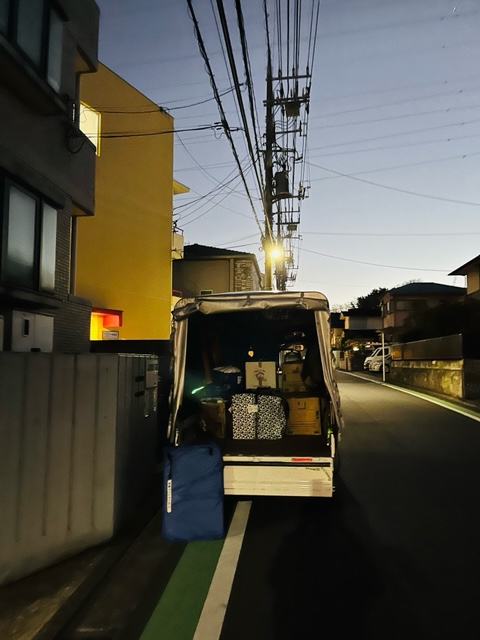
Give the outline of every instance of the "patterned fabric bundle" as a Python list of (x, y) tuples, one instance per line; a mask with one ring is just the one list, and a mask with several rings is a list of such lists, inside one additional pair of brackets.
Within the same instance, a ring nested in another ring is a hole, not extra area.
[(285, 431), (287, 422), (285, 412), (283, 399), (279, 396), (267, 395), (258, 395), (258, 402), (257, 425), (257, 437), (260, 439), (281, 439)]
[(256, 412), (252, 409), (256, 404), (255, 393), (241, 393), (232, 395), (231, 411), (232, 415), (233, 439), (255, 439), (256, 435)]
[(233, 439), (279, 439), (283, 436), (287, 424), (284, 399), (280, 396), (269, 393), (250, 393), (233, 394), (231, 408), (233, 432)]

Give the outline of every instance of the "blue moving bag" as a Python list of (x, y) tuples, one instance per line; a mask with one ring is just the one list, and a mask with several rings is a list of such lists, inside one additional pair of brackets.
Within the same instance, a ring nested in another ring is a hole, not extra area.
[(214, 443), (186, 446), (167, 446), (164, 451), (163, 478), (163, 518), (162, 535), (166, 540), (186, 542), (194, 540), (203, 540), (218, 539), (224, 537), (223, 482), (223, 461), (220, 446)]

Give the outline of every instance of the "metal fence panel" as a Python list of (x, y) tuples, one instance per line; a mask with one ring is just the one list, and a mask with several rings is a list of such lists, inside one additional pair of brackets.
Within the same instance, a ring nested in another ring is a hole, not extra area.
[(461, 334), (452, 335), (401, 344), (401, 356), (398, 357), (400, 350), (394, 350), (394, 359), (413, 360), (455, 360), (462, 359), (463, 355), (463, 343)]
[(464, 359), (464, 376), (465, 398), (476, 400), (480, 399), (480, 360), (475, 359)]
[(17, 548), (26, 554), (30, 554), (35, 547), (37, 540), (41, 540), (45, 530), (45, 506), (49, 498), (46, 492), (47, 453), (49, 440), (50, 370), (50, 364), (51, 360), (47, 354), (40, 354), (35, 358), (28, 358), (24, 360), (26, 366), (25, 381), (23, 388), (23, 408), (21, 442), (18, 461), (19, 467), (19, 483), (17, 501), (17, 519), (16, 542)]
[[(0, 558), (6, 559), (12, 557), (18, 538), (18, 499), (20, 491), (21, 468), (20, 464), (23, 439), (23, 394), (24, 368), (23, 357), (12, 358), (12, 354), (4, 354), (3, 364), (0, 368), (0, 454), (1, 458), (0, 471), (0, 507), (2, 515), (2, 524), (0, 528)], [(0, 562), (0, 584), (2, 580), (2, 562)]]
[(36, 353), (26, 354), (2, 352), (0, 358), (0, 508), (2, 520), (0, 528), (0, 584), (14, 580), (111, 537), (124, 514), (130, 513), (140, 500), (148, 482), (154, 475), (156, 446), (156, 414), (145, 411), (145, 368), (147, 355), (83, 354), (77, 355)]
[[(106, 531), (112, 528), (113, 509), (105, 509), (105, 505), (110, 505), (114, 500), (116, 457), (116, 441), (118, 434), (118, 419), (119, 415), (118, 400), (118, 361), (115, 355), (103, 354), (98, 361), (97, 389), (96, 402), (97, 406), (96, 415), (96, 441), (94, 465), (96, 492), (96, 498), (92, 506), (93, 511), (92, 516), (97, 530)], [(116, 414), (109, 409), (113, 406), (117, 406)]]
[(46, 505), (46, 532), (53, 544), (60, 544), (69, 525), (69, 505), (71, 489), (71, 483), (70, 479), (73, 435), (73, 413), (75, 389), (75, 355), (58, 354), (52, 361), (51, 386), (50, 427), (47, 468), (47, 494), (50, 498)]

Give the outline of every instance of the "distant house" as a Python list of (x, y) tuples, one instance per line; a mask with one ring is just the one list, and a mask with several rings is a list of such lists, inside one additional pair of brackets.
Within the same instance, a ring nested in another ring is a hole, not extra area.
[(389, 290), (381, 299), (382, 326), (385, 336), (385, 340), (389, 342), (396, 341), (404, 329), (407, 321), (414, 314), (419, 313), (436, 306), (443, 302), (456, 302), (462, 300), (467, 292), (465, 288), (435, 283), (414, 282)]
[(250, 291), (263, 289), (262, 277), (255, 254), (195, 244), (184, 246), (183, 259), (173, 260), (173, 288), (179, 297), (192, 297), (205, 293), (216, 293), (230, 291)]
[(364, 345), (368, 343), (378, 341), (378, 337), (382, 324), (381, 314), (380, 309), (367, 309), (353, 308), (346, 311), (341, 312), (340, 318), (344, 323), (344, 329), (343, 334), (346, 339), (355, 342), (359, 345)]
[(332, 348), (337, 349), (339, 348), (344, 333), (344, 329), (345, 321), (341, 317), (341, 312), (331, 312), (330, 317), (331, 339), (331, 344)]
[(454, 276), (461, 275), (466, 276), (467, 282), (467, 296), (480, 300), (480, 254), (462, 266), (451, 272), (449, 275)]

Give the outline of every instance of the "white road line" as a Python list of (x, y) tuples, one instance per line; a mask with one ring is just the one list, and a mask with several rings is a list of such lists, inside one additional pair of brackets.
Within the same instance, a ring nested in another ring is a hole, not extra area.
[(217, 640), (220, 636), (237, 565), (251, 506), (251, 501), (240, 501), (237, 505), (218, 562), (195, 632), (193, 640)]
[(431, 403), (442, 407), (464, 416), (480, 423), (480, 415), (476, 414), (473, 410), (463, 409), (445, 400), (437, 399), (419, 392), (404, 388), (384, 382), (370, 379), (370, 378), (350, 372), (342, 371), (342, 373), (346, 373), (354, 377), (371, 382), (374, 384), (378, 384), (403, 393), (417, 397)]

